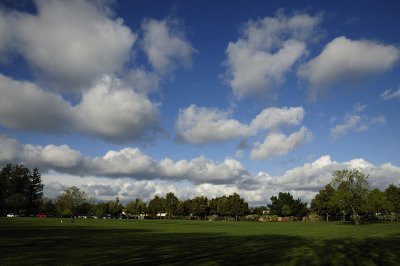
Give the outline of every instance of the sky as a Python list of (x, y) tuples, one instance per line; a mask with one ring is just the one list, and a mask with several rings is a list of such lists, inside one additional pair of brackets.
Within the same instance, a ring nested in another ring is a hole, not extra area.
[(21, 163), (41, 170), (45, 197), (55, 198), (68, 186), (78, 186), (97, 202), (118, 198), (125, 203), (138, 197), (148, 202), (153, 196), (173, 192), (180, 200), (202, 195), (210, 198), (237, 193), (253, 206), (269, 204), (271, 196), (287, 192), (308, 202), (330, 181), (334, 170), (356, 168), (369, 175), (370, 186), (384, 190), (389, 184), (400, 185), (400, 143), (398, 135), (400, 131), (400, 36), (398, 32), (400, 5), (398, 1), (171, 1), (7, 1), (0, 1), (0, 164)]

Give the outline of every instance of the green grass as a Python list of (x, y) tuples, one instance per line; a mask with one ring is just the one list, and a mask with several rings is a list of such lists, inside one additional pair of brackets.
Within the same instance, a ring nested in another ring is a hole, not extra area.
[(0, 265), (73, 265), (82, 264), (93, 265), (122, 264), (137, 265), (141, 264), (154, 265), (308, 265), (400, 265), (400, 223), (395, 223), (362, 225), (356, 227), (350, 224), (332, 223), (267, 223), (188, 221), (162, 220), (91, 220), (77, 219), (73, 224), (66, 218), (62, 224), (59, 219), (19, 218), (0, 218)]

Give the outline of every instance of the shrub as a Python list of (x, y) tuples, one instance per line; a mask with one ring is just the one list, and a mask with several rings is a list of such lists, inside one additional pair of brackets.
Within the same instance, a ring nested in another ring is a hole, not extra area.
[(246, 215), (245, 218), (246, 221), (259, 221), (260, 217), (260, 216), (256, 214), (252, 214), (250, 215)]
[(311, 213), (309, 213), (306, 217), (305, 221), (314, 222), (318, 222), (322, 221), (321, 216), (320, 217), (317, 213), (313, 212)]

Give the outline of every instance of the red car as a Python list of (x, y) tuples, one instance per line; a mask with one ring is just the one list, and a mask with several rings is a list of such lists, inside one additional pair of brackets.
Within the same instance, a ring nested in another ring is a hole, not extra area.
[(48, 216), (44, 213), (40, 213), (36, 215), (38, 216), (36, 217), (41, 218), (45, 218)]

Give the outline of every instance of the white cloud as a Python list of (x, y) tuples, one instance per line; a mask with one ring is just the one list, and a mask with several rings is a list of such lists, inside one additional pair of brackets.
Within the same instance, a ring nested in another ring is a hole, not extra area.
[(12, 31), (11, 26), (9, 20), (9, 18), (1, 8), (0, 10), (0, 64), (2, 61), (6, 61), (6, 57), (5, 55), (7, 51), (11, 49), (12, 45)]
[(304, 200), (310, 202), (317, 192), (332, 180), (332, 174), (335, 170), (356, 168), (369, 175), (369, 182), (371, 187), (383, 190), (390, 184), (400, 185), (398, 177), (400, 173), (400, 167), (387, 163), (375, 165), (361, 158), (355, 159), (345, 162), (337, 162), (328, 155), (324, 155), (312, 162), (287, 170), (283, 174), (274, 176), (264, 172), (241, 179), (234, 183), (224, 183), (192, 182), (163, 179), (145, 180), (137, 180), (129, 178), (110, 178), (89, 176), (81, 177), (69, 175), (62, 175), (54, 173), (42, 174), (42, 178), (45, 185), (45, 195), (54, 197), (61, 193), (67, 186), (75, 185), (81, 188), (96, 200), (112, 200), (118, 196), (121, 201), (127, 202), (138, 197), (147, 202), (155, 195), (164, 195), (168, 192), (172, 192), (180, 199), (185, 199), (200, 195), (210, 198), (231, 194), (235, 192), (240, 194), (249, 203), (255, 205), (265, 205), (270, 202), (270, 197), (281, 192), (289, 192), (295, 197), (299, 197)]
[(284, 76), (292, 67), (306, 52), (306, 40), (310, 39), (320, 21), (320, 16), (313, 17), (306, 14), (300, 14), (289, 17), (279, 12), (275, 17), (268, 17), (255, 21), (251, 21), (246, 24), (241, 37), (235, 42), (230, 42), (226, 50), (227, 57), (226, 64), (228, 68), (226, 72), (226, 76), (235, 96), (240, 99), (249, 96), (255, 96), (265, 95), (272, 86), (281, 84), (285, 80)]
[(220, 163), (217, 163), (202, 156), (189, 161), (183, 160), (175, 162), (169, 159), (160, 160), (160, 173), (165, 176), (180, 179), (187, 179), (193, 182), (198, 183), (228, 184), (242, 179), (248, 176), (248, 173), (239, 161), (229, 158)]
[(391, 90), (386, 90), (381, 94), (380, 95), (381, 98), (386, 101), (393, 99), (398, 98), (400, 97), (400, 88), (396, 91), (391, 92), (393, 91)]
[(125, 62), (129, 61), (131, 48), (136, 39), (136, 35), (127, 27), (123, 25), (122, 19), (112, 17), (106, 2), (80, 1), (76, 0), (70, 1), (48, 1), (36, 0), (37, 14), (32, 14), (17, 12), (7, 14), (8, 26), (12, 28), (13, 48), (25, 58), (31, 66), (40, 73), (42, 77), (54, 83), (59, 90), (75, 91), (85, 85), (98, 75), (105, 73), (112, 73), (121, 69)]
[(358, 114), (363, 111), (367, 107), (364, 105), (356, 105), (354, 111), (346, 114), (343, 118), (341, 123), (336, 125), (330, 129), (330, 135), (335, 139), (345, 136), (349, 132), (360, 132), (368, 130), (370, 126), (375, 125), (382, 124), (386, 124), (386, 119), (383, 115), (371, 118), (365, 115)]
[(47, 172), (52, 170), (65, 174), (77, 174), (81, 176), (110, 177), (123, 177), (132, 178), (138, 180), (152, 180), (157, 179), (170, 181), (175, 180), (181, 181), (185, 180), (195, 183), (209, 183), (222, 184), (233, 183), (247, 177), (249, 174), (239, 161), (227, 157), (223, 162), (215, 162), (203, 156), (198, 157), (191, 160), (184, 160), (174, 161), (168, 158), (158, 161), (143, 153), (137, 148), (127, 148), (117, 151), (108, 151), (104, 156), (91, 158), (85, 157), (78, 151), (72, 149), (66, 145), (57, 146), (55, 145), (48, 145), (44, 147), (30, 144), (21, 144), (13, 139), (4, 136), (0, 138), (0, 144), (5, 144), (4, 154), (1, 154), (0, 159), (19, 160), (29, 166), (35, 167), (36, 166)]
[(0, 75), (0, 124), (9, 128), (29, 131), (50, 132), (66, 132), (71, 125), (70, 115), (73, 107), (60, 96), (50, 92), (46, 92), (36, 85), (30, 82), (13, 80), (1, 74)]
[(26, 144), (23, 148), (23, 152), (21, 155), (25, 164), (34, 165), (39, 168), (44, 169), (67, 169), (78, 168), (84, 157), (77, 151), (72, 149), (66, 145), (57, 146), (55, 145), (48, 145), (44, 147), (40, 146), (35, 146), (30, 144)]
[(160, 80), (159, 76), (158, 76), (154, 73), (145, 71), (144, 69), (139, 68), (137, 69), (133, 69), (129, 71), (125, 78), (125, 82), (134, 89), (134, 90), (144, 94), (148, 94), (154, 92), (159, 88)]
[(122, 142), (133, 141), (148, 137), (148, 133), (157, 130), (158, 124), (158, 104), (151, 102), (147, 96), (136, 92), (127, 87), (120, 79), (109, 75), (105, 75), (95, 80), (92, 87), (85, 91), (80, 102), (76, 105), (72, 106), (60, 96), (51, 92), (47, 92), (31, 82), (16, 81), (0, 74), (0, 124), (7, 127), (26, 131), (68, 133), (72, 131), (92, 135), (115, 142)]
[(230, 139), (249, 135), (250, 131), (250, 128), (236, 120), (230, 118), (231, 114), (227, 112), (217, 109), (198, 107), (196, 105), (192, 105), (185, 109), (181, 109), (179, 112), (178, 118), (175, 125), (178, 132), (178, 139), (181, 141), (194, 144), (203, 144), (213, 142), (224, 141)]
[(114, 176), (119, 177), (123, 176), (130, 177), (135, 177), (139, 179), (153, 179), (156, 173), (158, 172), (157, 167), (157, 162), (148, 156), (144, 154), (137, 148), (125, 148), (119, 151), (109, 151), (102, 157), (98, 157), (91, 159), (87, 158), (85, 167), (84, 171), (91, 175), (102, 176)]
[(149, 61), (155, 70), (161, 74), (167, 74), (173, 71), (177, 67), (181, 65), (185, 67), (190, 67), (192, 62), (192, 56), (196, 51), (186, 39), (182, 27), (177, 20), (169, 18), (160, 21), (152, 19), (145, 20), (142, 24), (143, 35), (142, 47), (147, 56)]
[(268, 129), (276, 129), (281, 126), (286, 125), (292, 126), (297, 125), (301, 123), (304, 117), (304, 109), (301, 107), (284, 107), (282, 108), (267, 108), (265, 109), (251, 121), (250, 126), (253, 131), (256, 131)]
[(15, 161), (19, 159), (18, 158), (22, 148), (22, 145), (15, 139), (9, 138), (3, 135), (0, 135), (0, 162), (3, 163), (10, 163)]
[(376, 165), (361, 158), (357, 158), (346, 162), (333, 161), (329, 155), (322, 156), (314, 161), (289, 170), (280, 175), (271, 175), (266, 172), (261, 172), (252, 176), (239, 161), (229, 158), (221, 162), (215, 162), (203, 156), (189, 160), (174, 161), (168, 158), (157, 161), (146, 155), (138, 149), (128, 148), (117, 151), (109, 151), (104, 156), (92, 158), (83, 156), (77, 151), (65, 146), (48, 145), (44, 147), (27, 144), (20, 144), (17, 140), (1, 136), (0, 144), (11, 143), (12, 148), (7, 157), (17, 162), (26, 163), (28, 167), (39, 166), (45, 186), (45, 196), (56, 198), (67, 186), (77, 186), (81, 188), (96, 200), (111, 200), (118, 196), (122, 201), (126, 202), (138, 197), (146, 201), (150, 200), (154, 195), (164, 195), (168, 192), (174, 192), (181, 200), (203, 194), (210, 198), (234, 193), (238, 193), (252, 204), (266, 204), (272, 195), (276, 195), (280, 192), (288, 192), (309, 202), (320, 189), (331, 181), (333, 171), (341, 169), (351, 169), (355, 168), (363, 171), (370, 176), (369, 180), (370, 186), (383, 190), (390, 184), (399, 185), (400, 167), (387, 163)]
[(311, 132), (305, 127), (303, 127), (298, 131), (293, 133), (288, 136), (282, 133), (278, 133), (274, 132), (267, 135), (263, 143), (255, 143), (253, 148), (251, 152), (251, 158), (256, 160), (260, 160), (272, 157), (273, 156), (280, 156), (284, 155), (293, 150), (303, 145), (311, 140), (313, 136)]
[(154, 129), (158, 126), (158, 104), (152, 103), (146, 95), (138, 93), (128, 88), (121, 80), (111, 76), (105, 75), (96, 81), (92, 87), (83, 94), (81, 102), (74, 108), (74, 116), (77, 130), (116, 142), (123, 142), (131, 140), (136, 140), (145, 137), (147, 131)]
[(383, 72), (392, 68), (394, 64), (400, 57), (399, 49), (391, 45), (385, 45), (377, 42), (364, 40), (356, 41), (348, 39), (342, 36), (335, 39), (328, 43), (324, 49), (319, 55), (300, 67), (298, 71), (298, 76), (308, 81), (311, 86), (311, 97), (316, 98), (318, 91), (338, 82), (343, 81), (350, 81), (359, 79), (369, 75)]
[(178, 133), (178, 139), (183, 142), (194, 144), (204, 144), (212, 142), (220, 142), (236, 138), (254, 135), (263, 130), (275, 130), (279, 127), (286, 125), (292, 126), (300, 124), (304, 117), (304, 109), (301, 107), (287, 107), (277, 108), (273, 107), (265, 109), (248, 124), (245, 124), (231, 118), (231, 112), (225, 111), (219, 109), (200, 107), (192, 105), (187, 108), (180, 110), (175, 126)]

